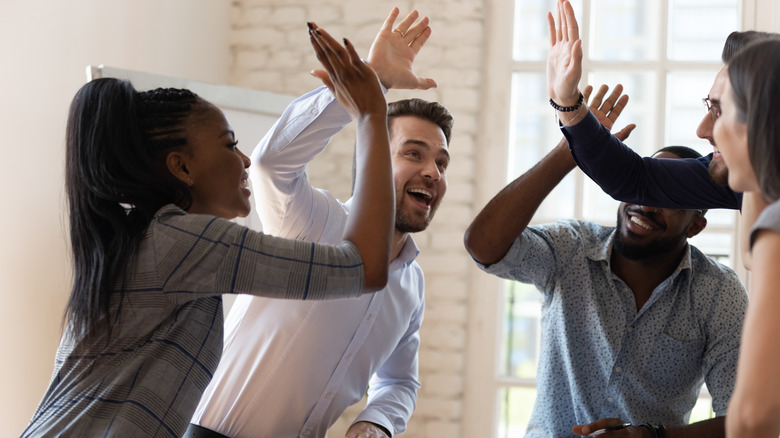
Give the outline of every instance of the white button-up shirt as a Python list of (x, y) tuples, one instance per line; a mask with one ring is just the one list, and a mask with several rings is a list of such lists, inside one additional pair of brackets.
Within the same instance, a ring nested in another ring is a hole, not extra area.
[[(423, 272), (415, 260), (419, 251), (410, 237), (398, 257), (391, 262), (388, 284), (382, 291), (355, 299), (309, 302), (266, 299), (248, 296), (238, 296), (225, 322), (225, 344), (221, 362), (193, 417), (194, 423), (231, 437), (322, 437), (347, 407), (359, 401), (368, 390), (368, 404), (355, 421), (368, 421), (381, 425), (394, 434), (402, 432), (417, 403), (419, 330), (423, 318), (424, 298)], [(317, 242), (341, 242), (350, 202), (343, 203), (324, 190), (311, 187), (304, 168), (352, 118), (324, 86), (294, 101), (252, 153), (252, 180), (263, 231), (270, 234)]]

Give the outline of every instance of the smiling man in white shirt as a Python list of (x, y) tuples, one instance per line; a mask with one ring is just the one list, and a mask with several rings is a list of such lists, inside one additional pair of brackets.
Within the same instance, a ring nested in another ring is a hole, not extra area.
[[(359, 401), (368, 390), (368, 403), (345, 435), (349, 438), (391, 436), (403, 432), (417, 402), (419, 330), (424, 313), (424, 274), (415, 259), (419, 251), (410, 234), (426, 229), (447, 189), (446, 169), (449, 162), (448, 147), (453, 119), (448, 110), (438, 103), (412, 99), (389, 104), (388, 113), (390, 144), (396, 193), (396, 229), (393, 241), (388, 286), (382, 291), (356, 299), (317, 303), (256, 299), (240, 295), (225, 321), (225, 343), (222, 360), (194, 415), (187, 437), (322, 437), (347, 407)], [(327, 88), (318, 88), (293, 102), (253, 152), (252, 178), (264, 233), (318, 242), (340, 242), (351, 201), (342, 202), (325, 190), (311, 187), (305, 171), (308, 163), (325, 148), (331, 138), (352, 120)], [(412, 61), (431, 33), (426, 17), (415, 23), (419, 15), (414, 11), (393, 28), (399, 10), (393, 9), (373, 43), (367, 62), (374, 68), (384, 88), (425, 89), (435, 86), (434, 81), (414, 75)]]

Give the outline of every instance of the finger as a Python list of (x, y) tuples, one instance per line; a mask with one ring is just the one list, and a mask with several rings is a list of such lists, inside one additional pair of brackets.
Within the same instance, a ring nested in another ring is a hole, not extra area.
[(410, 27), (418, 17), (419, 15), (418, 11), (414, 10), (408, 14), (395, 28), (400, 31), (405, 36), (407, 32)]
[(622, 95), (618, 100), (612, 108), (608, 116), (613, 122), (618, 118), (627, 104), (629, 100), (629, 95)]
[(328, 87), (331, 92), (334, 92), (334, 85), (330, 79), (329, 75), (326, 71), (320, 70), (312, 70), (310, 73), (311, 75), (320, 79), (324, 84), (324, 85)]
[[(582, 40), (577, 39), (572, 46), (571, 56), (575, 62), (572, 62), (574, 66), (579, 69), (581, 68), (581, 61), (583, 56), (582, 47)], [(581, 76), (581, 72), (579, 72), (578, 75)]]
[(560, 28), (561, 36), (563, 41), (570, 41), (568, 29), (568, 25), (566, 11), (565, 9), (568, 2), (566, 1), (561, 1), (560, 23)]
[(427, 27), (421, 31), (410, 44), (410, 47), (417, 53), (424, 45), (432, 34), (432, 31), (430, 27)]
[(630, 124), (622, 129), (618, 132), (613, 135), (621, 141), (625, 141), (636, 127), (636, 125), (634, 124)]
[(615, 86), (612, 92), (609, 96), (604, 102), (602, 106), (605, 113), (610, 110), (613, 110), (622, 92), (622, 86), (619, 84)]
[(400, 11), (397, 7), (394, 7), (388, 16), (385, 20), (380, 31), (384, 31), (391, 32), (393, 27), (393, 25), (398, 16)]
[(587, 85), (582, 91), (583, 96), (583, 100), (587, 106), (589, 102), (589, 98), (592, 92), (593, 88), (591, 85)]
[(322, 48), (330, 63), (334, 67), (342, 67), (345, 63), (349, 62), (347, 53), (343, 47), (325, 30), (315, 26), (314, 32), (314, 38)]
[(344, 44), (349, 60), (352, 65), (357, 67), (359, 71), (365, 72), (369, 71), (373, 71), (370, 66), (369, 66), (362, 61), (356, 50), (352, 44), (349, 40), (345, 38), (344, 40)]
[(606, 85), (604, 84), (599, 87), (599, 89), (595, 95), (594, 94), (593, 100), (590, 105), (592, 107), (598, 109), (601, 107), (603, 98), (609, 89), (610, 88)]
[(557, 41), (557, 35), (554, 18), (552, 13), (548, 11), (547, 16), (548, 31), (550, 40), (550, 47), (554, 46)]
[(568, 0), (564, 2), (565, 23), (567, 27), (568, 33), (568, 39), (571, 41), (575, 41), (579, 39), (579, 30), (577, 21), (574, 12), (573, 7)]
[(563, 36), (561, 28), (562, 20), (562, 14), (561, 7), (562, 0), (558, 0), (556, 5), (556, 9), (557, 21), (558, 25), (556, 28), (556, 42), (559, 42), (563, 40)]
[(417, 38), (424, 30), (428, 27), (429, 21), (428, 17), (423, 17), (422, 19), (411, 27), (405, 32), (404, 37), (410, 37), (413, 39)]
[(325, 49), (324, 44), (320, 39), (316, 31), (316, 27), (309, 23), (309, 32), (310, 42), (315, 52), (317, 58), (328, 73), (333, 72), (333, 66), (331, 65), (330, 58), (327, 54)]
[(430, 78), (423, 78), (423, 83), (420, 89), (426, 90), (432, 88), (437, 88), (437, 84), (434, 79)]

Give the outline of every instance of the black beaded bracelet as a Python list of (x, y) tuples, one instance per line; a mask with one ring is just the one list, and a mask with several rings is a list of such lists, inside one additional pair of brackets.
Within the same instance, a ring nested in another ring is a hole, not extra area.
[(565, 112), (571, 112), (576, 110), (582, 105), (584, 101), (584, 97), (582, 93), (580, 93), (579, 98), (577, 102), (574, 106), (567, 107), (563, 107), (554, 102), (552, 98), (548, 99), (550, 104), (556, 111)]

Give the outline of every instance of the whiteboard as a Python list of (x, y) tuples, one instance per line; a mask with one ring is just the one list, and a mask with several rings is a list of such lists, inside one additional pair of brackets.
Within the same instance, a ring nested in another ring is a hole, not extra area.
[[(239, 149), (249, 157), (257, 144), (270, 129), (295, 96), (209, 83), (124, 69), (103, 66), (90, 66), (86, 68), (87, 81), (99, 78), (116, 78), (130, 81), (137, 90), (144, 91), (160, 87), (189, 89), (220, 108), (225, 114), (233, 129), (239, 142)], [(238, 218), (233, 221), (259, 231), (263, 229), (256, 213), (254, 194), (250, 198), (252, 211), (247, 218)], [(225, 316), (233, 302), (233, 296), (223, 296)]]

